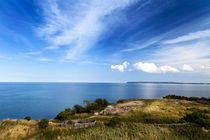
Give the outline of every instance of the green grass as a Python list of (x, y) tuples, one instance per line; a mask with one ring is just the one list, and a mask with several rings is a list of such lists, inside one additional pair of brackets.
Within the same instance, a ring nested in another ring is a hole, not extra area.
[[(75, 114), (71, 119), (80, 118), (93, 118), (97, 120), (96, 126), (86, 128), (78, 129), (69, 129), (56, 126), (62, 122), (59, 121), (51, 120), (47, 129), (41, 130), (38, 128), (37, 121), (15, 120), (0, 121), (0, 140), (11, 140), (15, 139), (26, 140), (70, 140), (120, 140), (137, 140), (141, 139), (152, 140), (162, 139), (169, 140), (205, 140), (210, 139), (210, 130), (205, 129), (198, 125), (191, 123), (176, 123), (187, 114), (191, 113), (195, 111), (200, 111), (210, 117), (210, 106), (207, 104), (201, 104), (196, 102), (183, 100), (165, 99), (156, 99), (150, 100), (140, 99), (145, 103), (141, 106), (137, 106), (133, 107), (131, 111), (127, 113), (115, 115), (99, 116), (94, 116), (90, 113)], [(106, 124), (115, 116), (120, 117), (120, 124), (115, 127), (111, 127)], [(124, 100), (120, 103), (130, 101), (132, 100)]]
[(148, 140), (161, 139), (171, 140), (172, 138), (175, 140), (192, 140), (190, 139), (199, 140), (205, 140), (210, 138), (210, 137), (209, 133), (203, 131), (201, 127), (192, 124), (188, 124), (180, 126), (173, 125), (167, 126), (159, 126), (151, 124), (131, 123), (125, 123), (115, 128), (109, 127), (98, 123), (96, 126), (88, 128), (75, 130), (67, 129), (53, 128), (49, 128), (44, 131), (42, 131), (31, 136), (26, 137), (25, 139), (50, 140), (63, 139), (69, 139), (82, 140), (80, 139), (89, 140), (116, 140), (120, 139), (127, 140), (131, 139), (135, 140), (140, 139)]

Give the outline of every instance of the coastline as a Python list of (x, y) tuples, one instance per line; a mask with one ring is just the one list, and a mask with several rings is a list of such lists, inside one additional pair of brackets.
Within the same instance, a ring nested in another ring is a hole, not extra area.
[[(61, 112), (53, 119), (49, 120), (49, 124), (47, 128), (40, 130), (37, 124), (41, 121), (39, 120), (21, 120), (17, 119), (7, 120), (0, 120), (0, 137), (4, 139), (10, 140), (19, 138), (24, 139), (57, 139), (59, 136), (59, 139), (84, 139), (93, 138), (106, 139), (111, 135), (113, 140), (122, 138), (127, 139), (133, 139), (134, 137), (137, 139), (155, 139), (155, 137), (161, 138), (161, 137), (177, 139), (183, 138), (188, 139), (201, 139), (210, 138), (210, 130), (207, 125), (205, 126), (201, 126), (195, 122), (186, 122), (185, 120), (181, 120), (187, 115), (196, 112), (210, 117), (210, 107), (208, 99), (206, 97), (207, 102), (200, 102), (201, 98), (195, 100), (195, 98), (187, 98), (183, 96), (174, 96), (170, 95), (165, 97), (164, 99), (134, 99), (120, 100), (116, 103), (110, 103), (102, 109), (109, 112), (108, 113), (102, 114), (97, 114), (96, 112), (102, 112), (96, 108), (94, 112), (87, 112), (88, 106), (82, 107), (87, 109), (82, 111), (78, 105), (76, 109), (67, 109)], [(63, 127), (69, 125), (61, 125), (67, 120), (74, 120), (77, 119), (87, 119), (96, 120), (96, 122), (91, 126), (83, 128), (71, 129), (73, 128)], [(96, 101), (92, 103), (86, 102), (90, 106), (96, 103)], [(116, 120), (113, 126), (113, 117)], [(97, 102), (105, 101), (102, 99)], [(190, 134), (193, 133), (193, 136)], [(174, 99), (179, 98), (181, 99)]]

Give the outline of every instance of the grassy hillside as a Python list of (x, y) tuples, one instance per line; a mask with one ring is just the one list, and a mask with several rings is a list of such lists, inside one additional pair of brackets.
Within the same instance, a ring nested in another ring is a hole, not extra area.
[[(16, 120), (8, 120), (0, 121), (0, 140), (26, 139), (35, 140), (49, 140), (58, 139), (63, 140), (68, 139), (83, 140), (108, 140), (145, 139), (149, 140), (162, 139), (170, 140), (173, 139), (189, 140), (196, 139), (201, 139), (205, 140), (210, 139), (210, 132), (209, 128), (205, 128), (198, 124), (194, 123), (184, 122), (180, 123), (180, 119), (184, 117), (188, 114), (192, 113), (196, 111), (204, 112), (205, 116), (210, 117), (210, 108), (209, 104), (205, 104), (192, 101), (172, 99), (157, 99), (149, 100), (144, 99), (138, 100), (144, 103), (141, 105), (132, 106), (130, 111), (128, 112), (116, 114), (110, 114), (105, 116), (97, 115), (97, 116), (91, 113), (77, 113), (72, 116), (74, 118), (93, 118), (97, 120), (96, 125), (92, 127), (77, 129), (64, 128), (58, 126), (61, 122), (53, 120), (50, 120), (48, 128), (44, 129), (39, 129), (38, 124), (37, 126), (38, 121)], [(118, 117), (120, 120), (116, 126), (111, 126), (107, 125), (112, 117)], [(130, 102), (132, 100), (121, 100), (120, 103)], [(205, 121), (210, 122), (209, 118)]]

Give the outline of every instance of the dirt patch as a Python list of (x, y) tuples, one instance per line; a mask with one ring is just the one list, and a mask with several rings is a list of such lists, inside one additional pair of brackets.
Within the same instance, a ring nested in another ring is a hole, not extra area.
[(117, 104), (116, 107), (130, 107), (135, 106), (142, 105), (145, 103), (142, 101), (129, 101), (129, 102)]
[(142, 101), (129, 101), (129, 102), (117, 104), (116, 106), (112, 106), (110, 109), (109, 105), (107, 108), (105, 108), (103, 113), (106, 114), (112, 114), (125, 113), (130, 111), (132, 107), (137, 106), (141, 106), (145, 103)]

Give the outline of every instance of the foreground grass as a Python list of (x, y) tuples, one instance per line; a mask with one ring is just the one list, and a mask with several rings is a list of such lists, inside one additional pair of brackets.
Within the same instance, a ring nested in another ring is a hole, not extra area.
[[(196, 110), (208, 110), (206, 114), (210, 116), (209, 109), (210, 111), (210, 106), (206, 104), (202, 104), (190, 101), (182, 100), (166, 99), (156, 100), (143, 100), (145, 105), (141, 106), (137, 106), (133, 107), (131, 111), (127, 113), (115, 115), (101, 116), (92, 116), (89, 114), (77, 114), (73, 117), (79, 117), (83, 118), (88, 117), (94, 118), (97, 120), (97, 124), (93, 127), (86, 128), (80, 129), (71, 129), (55, 126), (60, 123), (57, 123), (51, 120), (49, 127), (43, 130), (40, 130), (37, 125), (37, 121), (15, 120), (8, 120), (0, 121), (0, 140), (11, 140), (15, 139), (30, 140), (58, 140), (56, 139), (65, 140), (70, 140), (68, 139), (77, 140), (126, 140), (130, 139), (135, 140), (139, 139), (154, 140), (158, 139), (175, 140), (205, 140), (210, 139), (210, 130), (207, 130), (195, 124), (187, 123), (181, 124), (177, 123), (179, 119), (186, 115), (187, 113), (191, 113)], [(114, 116), (118, 116), (121, 120), (121, 125), (114, 127), (109, 127), (104, 124)], [(127, 102), (128, 100), (122, 101)]]
[(97, 124), (96, 126), (84, 129), (76, 130), (65, 129), (57, 128), (48, 128), (48, 129), (30, 136), (29, 136), (24, 139), (38, 139), (43, 140), (48, 139), (52, 140), (61, 139), (73, 139), (78, 140), (82, 139), (87, 140), (118, 140), (122, 139), (124, 140), (131, 139), (135, 140), (136, 139), (145, 139), (149, 140), (158, 139), (181, 139), (185, 140), (186, 139), (201, 139), (205, 140), (210, 138), (210, 135), (202, 130), (199, 126), (195, 125), (187, 124), (179, 126), (174, 125), (166, 126), (159, 126), (151, 124), (131, 123), (125, 123), (127, 124), (123, 124), (118, 127), (114, 128), (108, 127), (102, 124)]

